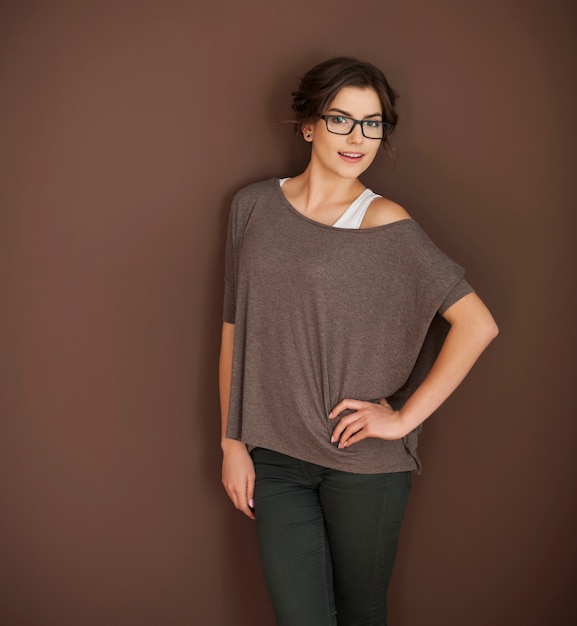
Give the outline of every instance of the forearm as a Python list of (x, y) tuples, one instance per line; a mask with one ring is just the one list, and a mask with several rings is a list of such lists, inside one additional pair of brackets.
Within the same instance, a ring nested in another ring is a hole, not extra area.
[(224, 487), (235, 506), (251, 519), (255, 519), (254, 510), (254, 482), (255, 478), (254, 467), (246, 446), (243, 442), (232, 439), (226, 437), (231, 384), (233, 350), (235, 326), (229, 323), (223, 322), (219, 367), (219, 384), (222, 428), (221, 445), (223, 452), (222, 480)]
[(400, 416), (404, 431), (410, 432), (430, 416), (453, 392), (461, 383), (481, 354), (498, 333), (497, 327), (489, 311), (475, 294), (470, 294), (447, 310), (445, 316), (451, 325), (443, 346), (434, 364), (426, 378), (408, 400), (400, 411)]
[(219, 383), (221, 418), (221, 446), (226, 446), (240, 443), (226, 438), (226, 434), (230, 396), (232, 368), (233, 349), (235, 328), (234, 324), (224, 322), (222, 329), (221, 347), (219, 365)]

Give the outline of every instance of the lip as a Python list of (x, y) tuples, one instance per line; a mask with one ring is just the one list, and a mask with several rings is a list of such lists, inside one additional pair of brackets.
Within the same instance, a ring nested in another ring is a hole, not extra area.
[(357, 152), (350, 151), (345, 152), (338, 152), (339, 156), (348, 163), (359, 163), (363, 158), (365, 154)]

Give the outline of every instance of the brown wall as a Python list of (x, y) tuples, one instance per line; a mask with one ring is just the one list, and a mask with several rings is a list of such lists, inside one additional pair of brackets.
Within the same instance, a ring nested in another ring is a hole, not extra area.
[(500, 323), (501, 335), (457, 393), (427, 425), (421, 446), (426, 471), (416, 480), (391, 593), (394, 626), (568, 625), (576, 623), (575, 412), (575, 204), (575, 11), (572, 2), (427, 0), (235, 1), (140, 1), (5, 1), (0, 8), (2, 343), (0, 625), (14, 626), (270, 626), (273, 622), (258, 563), (253, 524), (231, 508), (220, 485), (216, 367), (220, 324), (223, 239), (230, 197), (242, 184), (271, 176), (296, 174), (306, 160), (289, 127), (276, 123), (288, 116), (289, 94), (301, 72), (333, 53), (355, 54), (382, 66), (400, 93), (399, 166), (395, 172), (381, 157), (365, 180), (375, 189), (404, 204), (440, 245), (462, 265)]

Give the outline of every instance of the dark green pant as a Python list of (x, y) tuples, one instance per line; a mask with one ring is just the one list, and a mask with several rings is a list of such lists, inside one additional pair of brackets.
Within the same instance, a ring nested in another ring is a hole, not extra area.
[(255, 508), (261, 557), (266, 580), (279, 626), (387, 626), (387, 590), (394, 563), (402, 520), (411, 487), (410, 472), (379, 474), (356, 474), (329, 469), (261, 448), (252, 451), (256, 471)]

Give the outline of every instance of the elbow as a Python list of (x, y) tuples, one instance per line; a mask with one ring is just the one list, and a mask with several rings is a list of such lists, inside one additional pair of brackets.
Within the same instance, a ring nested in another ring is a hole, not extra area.
[(481, 300), (473, 293), (466, 296), (456, 303), (446, 311), (444, 316), (451, 326), (464, 337), (477, 344), (483, 349), (496, 338), (499, 333), (499, 329), (491, 313)]
[(483, 350), (499, 335), (499, 329), (497, 324), (490, 312), (486, 308), (475, 315), (471, 316), (465, 323), (468, 328), (465, 333), (469, 335), (479, 346)]
[(489, 345), (499, 334), (499, 328), (493, 316), (487, 307), (481, 302), (475, 314), (472, 315), (472, 319), (473, 323), (476, 327), (476, 331), (479, 337), (485, 344), (485, 346)]
[(499, 333), (499, 328), (493, 317), (490, 314), (487, 319), (483, 321), (482, 328), (480, 329), (480, 333), (488, 346), (498, 335)]
[(493, 319), (490, 330), (490, 341), (493, 341), (499, 334), (499, 328), (495, 321)]

